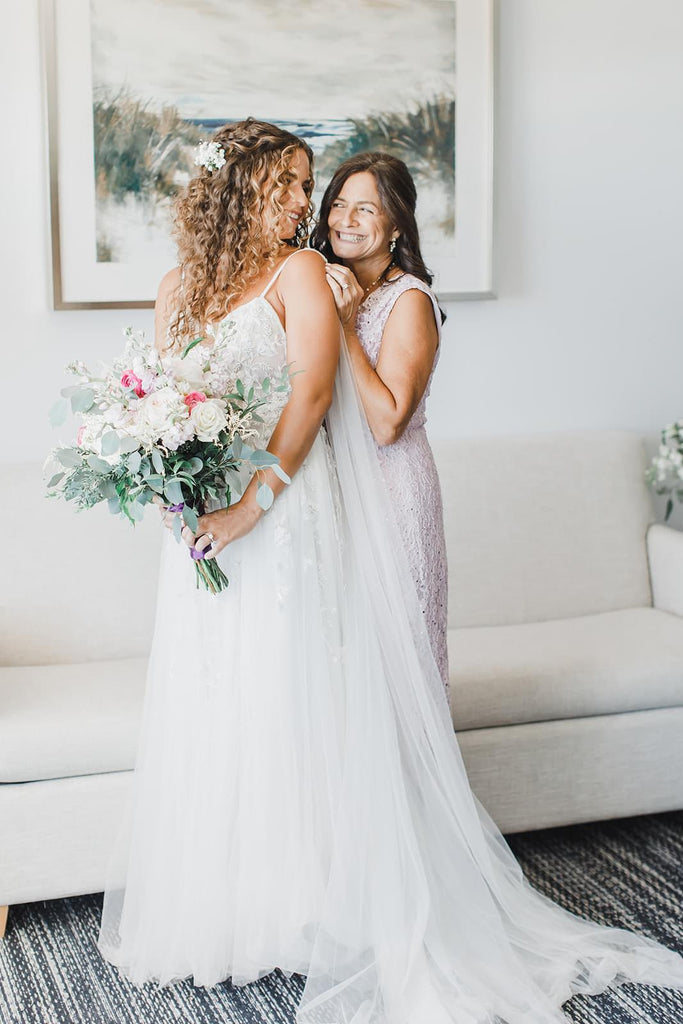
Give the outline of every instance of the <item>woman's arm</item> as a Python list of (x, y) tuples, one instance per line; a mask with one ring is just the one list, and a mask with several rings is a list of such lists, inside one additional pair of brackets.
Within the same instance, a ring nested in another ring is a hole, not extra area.
[[(281, 466), (290, 477), (297, 472), (311, 448), (333, 396), (334, 382), (339, 355), (339, 321), (333, 297), (326, 282), (325, 265), (319, 254), (312, 251), (289, 260), (275, 287), (285, 310), (287, 342), (287, 360), (296, 374), (291, 381), (291, 394), (268, 444), (268, 450), (279, 457)], [(208, 530), (214, 534), (215, 541), (209, 557), (213, 557), (227, 544), (250, 531), (264, 513), (256, 501), (258, 480), (254, 477), (238, 502), (228, 508), (201, 517), (197, 537)], [(266, 469), (260, 476), (272, 489), (276, 497), (286, 486), (271, 469)], [(201, 539), (197, 545), (200, 549), (207, 546)]]
[(418, 289), (409, 289), (398, 297), (385, 325), (376, 368), (372, 367), (363, 349), (355, 329), (356, 313), (363, 292), (348, 268), (344, 268), (343, 282), (350, 286), (344, 291), (341, 286), (341, 276), (328, 267), (328, 280), (335, 296), (359, 392), (371, 432), (379, 445), (390, 445), (400, 438), (424, 394), (432, 368), (439, 340), (433, 305), (429, 296)]
[(154, 308), (154, 345), (158, 352), (162, 355), (168, 343), (167, 331), (169, 322), (174, 311), (181, 281), (181, 270), (176, 267), (169, 271), (162, 279), (160, 283)]

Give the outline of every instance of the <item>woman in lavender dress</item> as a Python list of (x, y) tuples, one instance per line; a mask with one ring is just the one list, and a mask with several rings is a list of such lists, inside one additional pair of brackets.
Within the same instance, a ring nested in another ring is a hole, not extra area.
[(425, 408), (433, 372), (439, 355), (440, 330), (443, 317), (430, 286), (432, 278), (422, 259), (415, 216), (416, 188), (405, 163), (388, 154), (372, 152), (356, 155), (340, 165), (326, 190), (312, 244), (328, 258), (327, 277), (334, 294), (364, 410), (378, 449), (378, 454), (444, 685), (448, 691), (447, 623), (447, 570), (441, 493), (437, 472), (425, 429)]

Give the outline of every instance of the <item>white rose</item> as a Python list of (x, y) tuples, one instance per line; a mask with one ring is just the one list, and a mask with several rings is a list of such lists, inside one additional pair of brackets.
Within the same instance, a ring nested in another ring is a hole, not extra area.
[(174, 356), (167, 359), (164, 363), (165, 368), (185, 391), (203, 390), (206, 382), (202, 362), (198, 359), (189, 356), (184, 359), (178, 356)]
[(170, 388), (163, 388), (141, 399), (137, 407), (137, 424), (136, 435), (141, 432), (145, 435), (149, 441), (154, 441), (169, 430), (177, 421), (186, 417), (187, 409), (176, 392)]
[(224, 429), (227, 423), (225, 412), (222, 403), (218, 400), (209, 400), (195, 404), (191, 411), (190, 417), (195, 427), (197, 439), (207, 442), (216, 440), (220, 431)]

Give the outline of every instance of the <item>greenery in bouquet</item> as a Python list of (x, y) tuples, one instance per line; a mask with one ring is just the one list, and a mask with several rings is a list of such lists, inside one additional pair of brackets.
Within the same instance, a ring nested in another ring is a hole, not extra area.
[[(201, 336), (192, 340), (181, 353), (160, 354), (146, 342), (143, 332), (124, 331), (127, 341), (123, 354), (96, 376), (80, 361), (66, 367), (76, 381), (63, 389), (49, 416), (55, 427), (65, 422), (69, 409), (83, 419), (74, 445), (58, 445), (47, 459), (51, 474), (46, 487), (50, 496), (59, 496), (84, 510), (106, 501), (111, 512), (136, 523), (143, 518), (146, 506), (155, 501), (175, 513), (173, 531), (180, 542), (183, 522), (196, 534), (199, 515), (230, 504), (233, 494), (240, 496), (245, 479), (244, 466), (259, 475), (269, 467), (286, 483), (290, 482), (275, 455), (248, 442), (257, 437), (267, 411), (271, 420), (286, 399), (289, 388), (289, 367), (284, 367), (279, 377), (250, 383), (234, 378), (230, 359), (224, 358), (235, 324), (227, 324), (211, 348), (203, 345)], [(217, 561), (191, 548), (198, 584), (217, 594), (229, 584)], [(273, 490), (261, 479), (257, 491), (257, 501), (266, 510), (273, 501)]]
[(683, 503), (683, 420), (670, 424), (661, 431), (661, 441), (658, 450), (646, 472), (646, 479), (648, 483), (657, 494), (668, 496), (664, 520), (668, 520), (673, 509), (674, 498)]

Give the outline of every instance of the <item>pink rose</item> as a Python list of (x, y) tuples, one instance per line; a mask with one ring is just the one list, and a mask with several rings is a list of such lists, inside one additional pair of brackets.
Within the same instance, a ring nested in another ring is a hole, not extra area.
[(203, 392), (197, 391), (192, 391), (185, 396), (183, 400), (189, 411), (190, 411), (198, 404), (206, 401), (206, 396)]
[(83, 437), (85, 430), (85, 424), (80, 426), (77, 435), (77, 444), (79, 447), (82, 446)]
[(141, 398), (146, 394), (142, 387), (142, 382), (140, 378), (131, 371), (125, 371), (121, 378), (121, 383), (124, 388), (133, 388), (137, 396)]

